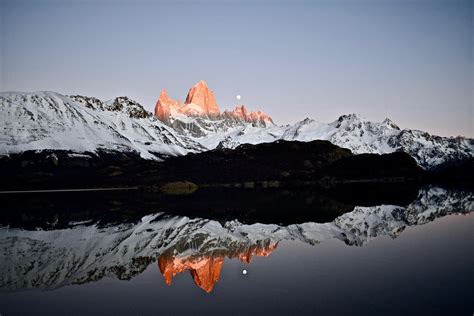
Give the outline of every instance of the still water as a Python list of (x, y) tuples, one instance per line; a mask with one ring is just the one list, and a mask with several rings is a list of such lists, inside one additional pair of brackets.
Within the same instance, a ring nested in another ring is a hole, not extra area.
[[(35, 219), (36, 228), (5, 220), (0, 229), (0, 315), (35, 314), (297, 314), (352, 315), (356, 314), (471, 315), (474, 311), (474, 231), (473, 196), (471, 192), (430, 187), (421, 189), (414, 200), (403, 206), (391, 205), (357, 206), (330, 221), (281, 224), (247, 222), (184, 216), (162, 212), (148, 214), (137, 220), (99, 223), (92, 218), (60, 225), (57, 217), (44, 217), (42, 222)], [(22, 217), (17, 214), (23, 223), (30, 223), (29, 214)]]

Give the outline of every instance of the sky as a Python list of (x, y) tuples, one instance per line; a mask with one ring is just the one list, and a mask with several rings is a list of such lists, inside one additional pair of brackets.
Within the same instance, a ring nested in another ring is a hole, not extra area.
[(221, 110), (230, 109), (239, 104), (268, 112), (278, 124), (293, 123), (308, 117), (324, 122), (332, 122), (342, 114), (357, 113), (370, 120), (381, 121), (388, 116), (402, 128), (413, 128), (444, 136), (474, 136), (474, 57), (473, 53), (474, 21), (474, 1), (442, 0), (302, 1), (298, 0), (288, 1), (148, 1), (0, 0), (0, 91), (53, 91), (65, 94), (81, 94), (107, 100), (124, 94), (152, 110), (161, 90), (165, 87), (171, 97), (184, 101), (189, 88), (200, 80), (205, 80), (214, 92)]

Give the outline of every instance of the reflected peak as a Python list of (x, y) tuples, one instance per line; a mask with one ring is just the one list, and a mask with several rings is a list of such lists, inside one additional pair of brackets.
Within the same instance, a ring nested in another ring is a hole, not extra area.
[(216, 251), (201, 255), (187, 255), (183, 256), (175, 254), (173, 250), (168, 251), (159, 257), (158, 262), (158, 266), (164, 278), (167, 285), (171, 285), (173, 277), (187, 270), (189, 270), (196, 285), (208, 293), (213, 290), (215, 283), (219, 281), (220, 275), (225, 257), (232, 259), (237, 258), (241, 261), (249, 264), (254, 256), (265, 257), (269, 256), (276, 248), (278, 243), (267, 242), (263, 244), (251, 245), (243, 249)]
[(220, 274), (224, 260), (224, 256), (211, 254), (212, 255), (193, 258), (191, 257), (173, 257), (172, 253), (166, 254), (159, 257), (158, 261), (158, 265), (167, 285), (171, 285), (173, 277), (180, 273), (184, 272), (185, 270), (189, 270), (194, 280), (195, 284), (208, 293), (212, 291), (215, 283), (219, 281)]

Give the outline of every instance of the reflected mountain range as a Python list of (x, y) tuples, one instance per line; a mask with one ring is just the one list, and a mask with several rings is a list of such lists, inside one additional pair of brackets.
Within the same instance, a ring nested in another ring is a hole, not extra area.
[[(4, 292), (27, 290), (50, 290), (73, 284), (82, 284), (97, 281), (107, 276), (128, 281), (142, 272), (151, 264), (157, 264), (167, 284), (171, 285), (173, 276), (189, 271), (196, 285), (210, 293), (219, 279), (221, 270), (226, 259), (250, 263), (253, 257), (266, 257), (272, 253), (280, 242), (295, 240), (308, 244), (315, 245), (329, 239), (338, 239), (351, 246), (361, 246), (380, 236), (398, 237), (407, 227), (422, 225), (444, 216), (454, 214), (468, 214), (474, 210), (474, 196), (470, 190), (450, 189), (430, 186), (422, 188), (412, 202), (403, 206), (384, 204), (369, 206), (355, 206), (348, 212), (336, 214), (333, 219), (325, 222), (306, 222), (289, 224), (247, 223), (234, 219), (213, 219), (176, 215), (163, 212), (145, 215), (141, 219), (118, 223), (110, 222), (103, 224), (96, 217), (79, 221), (71, 221), (66, 225), (57, 225), (51, 217), (47, 217), (48, 222), (33, 229), (28, 218), (24, 219), (24, 227), (17, 221), (11, 221), (12, 217), (4, 217), (0, 233), (0, 290)], [(33, 221), (38, 224), (38, 217)]]

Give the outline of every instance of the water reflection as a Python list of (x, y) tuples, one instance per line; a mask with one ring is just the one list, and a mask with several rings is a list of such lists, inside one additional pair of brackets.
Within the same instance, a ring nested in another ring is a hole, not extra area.
[(196, 285), (205, 291), (209, 293), (213, 290), (215, 283), (219, 281), (220, 274), (225, 258), (232, 259), (236, 259), (249, 264), (254, 256), (263, 257), (268, 257), (276, 248), (279, 242), (273, 242), (268, 239), (252, 245), (246, 245), (240, 249), (222, 249), (203, 254), (194, 252), (192, 248), (184, 250), (181, 254), (177, 252), (175, 248), (170, 249), (160, 256), (158, 260), (158, 265), (167, 285), (171, 285), (172, 279), (176, 275), (185, 271), (189, 270)]
[(28, 230), (21, 227), (0, 227), (0, 289), (5, 292), (33, 289), (50, 290), (73, 284), (81, 284), (97, 281), (107, 276), (127, 281), (142, 272), (152, 263), (157, 263), (166, 283), (171, 285), (173, 276), (189, 270), (196, 285), (208, 293), (212, 291), (219, 278), (222, 267), (226, 259), (243, 261), (249, 263), (254, 256), (266, 257), (275, 251), (279, 242), (285, 240), (298, 240), (304, 243), (315, 245), (329, 239), (338, 239), (349, 245), (360, 246), (379, 236), (397, 237), (406, 227), (425, 224), (445, 215), (460, 213), (466, 214), (474, 210), (473, 194), (467, 191), (451, 190), (434, 187), (428, 187), (420, 190), (417, 198), (407, 206), (385, 205), (358, 207), (326, 223), (309, 222), (285, 225), (254, 223), (246, 224), (236, 220), (219, 221), (201, 218), (193, 218), (182, 216), (172, 216), (162, 213), (147, 215), (137, 222), (103, 225), (97, 225), (94, 221), (70, 222), (67, 227), (47, 230)]

